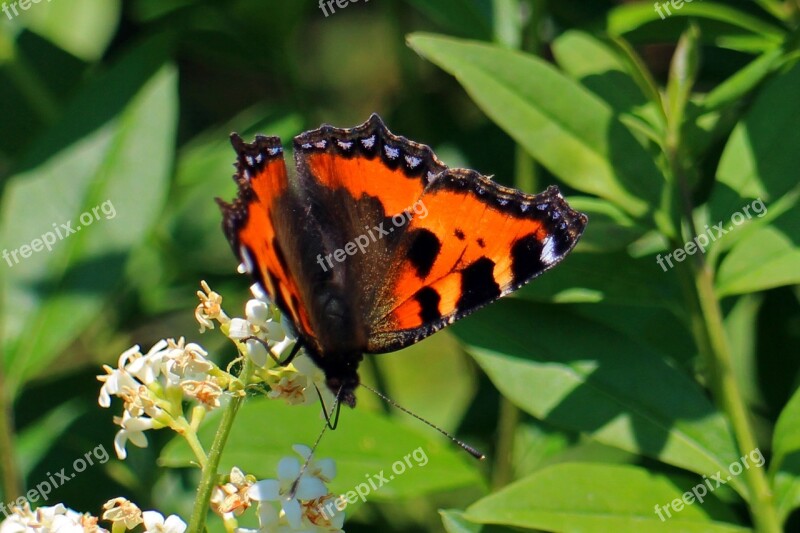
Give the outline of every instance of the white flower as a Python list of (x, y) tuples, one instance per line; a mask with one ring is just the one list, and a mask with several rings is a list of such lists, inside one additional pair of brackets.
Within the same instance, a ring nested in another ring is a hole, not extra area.
[(233, 467), (229, 476), (229, 481), (222, 486), (216, 486), (212, 494), (211, 505), (212, 510), (217, 513), (223, 515), (240, 515), (252, 505), (248, 495), (248, 491), (255, 481), (254, 476), (247, 476), (237, 467)]
[(88, 533), (108, 533), (107, 530), (97, 527), (97, 518), (87, 514), (81, 514), (60, 504), (48, 507), (40, 507), (33, 513), (27, 501), (22, 507), (11, 507), (11, 513), (7, 519), (0, 523), (0, 533)]
[(266, 293), (261, 287), (258, 283), (250, 285), (250, 290), (253, 297), (266, 303), (272, 305), (272, 302), (269, 297)]
[(133, 354), (132, 361), (125, 365), (125, 370), (138, 379), (142, 384), (147, 385), (156, 381), (161, 372), (161, 366), (163, 358), (168, 354), (167, 350), (168, 342), (162, 339), (151, 348), (146, 355), (137, 354)]
[(200, 333), (202, 333), (207, 329), (214, 329), (214, 320), (218, 321), (222, 324), (228, 323), (230, 320), (221, 308), (222, 298), (219, 294), (211, 290), (206, 281), (201, 281), (201, 285), (202, 291), (196, 291), (200, 302), (195, 311), (195, 316), (200, 325)]
[(137, 345), (124, 352), (120, 357), (118, 363), (118, 369), (113, 369), (107, 365), (102, 365), (107, 374), (98, 376), (96, 378), (104, 384), (101, 387), (98, 402), (101, 407), (110, 407), (111, 399), (112, 395), (117, 396), (127, 389), (136, 388), (140, 385), (131, 374), (125, 369), (128, 359), (137, 355), (141, 356), (139, 346)]
[(265, 327), (268, 321), (272, 321), (272, 312), (270, 306), (264, 301), (257, 299), (249, 299), (245, 307), (245, 312), (247, 319), (250, 323), (260, 327)]
[(302, 405), (307, 403), (307, 398), (306, 391), (308, 383), (308, 378), (300, 373), (294, 372), (282, 375), (277, 383), (270, 383), (271, 389), (267, 397), (274, 399), (282, 398), (290, 405)]
[(209, 411), (220, 407), (220, 398), (223, 392), (221, 387), (212, 381), (208, 380), (200, 381), (188, 380), (181, 383), (181, 387), (184, 393), (189, 397), (197, 401)]
[(123, 497), (117, 497), (106, 502), (103, 506), (104, 512), (102, 516), (103, 520), (111, 521), (114, 524), (120, 523), (127, 529), (132, 529), (143, 522), (141, 509), (137, 505)]
[[(335, 477), (337, 472), (335, 463), (333, 459), (327, 458), (316, 460), (312, 458), (309, 462), (306, 471), (306, 475), (316, 477), (325, 483), (329, 483)], [(291, 447), (296, 453), (302, 457), (303, 461), (307, 461), (312, 454), (312, 450), (308, 446), (301, 444), (296, 444)]]
[(141, 417), (134, 417), (126, 410), (121, 417), (114, 417), (114, 422), (123, 428), (115, 435), (114, 442), (115, 450), (119, 459), (123, 460), (127, 457), (126, 444), (129, 441), (138, 447), (142, 448), (147, 447), (148, 441), (143, 431), (155, 428), (155, 423), (153, 419)]
[[(298, 479), (301, 468), (300, 462), (294, 458), (282, 458), (278, 465), (278, 480), (269, 479), (256, 482), (247, 492), (250, 499), (260, 502), (280, 502), (282, 510), (291, 528), (297, 529), (301, 527), (303, 515), (300, 500), (311, 500), (325, 496), (328, 492), (322, 481), (315, 477), (304, 476)], [(289, 497), (295, 482), (297, 482), (295, 493), (293, 497)]]
[(147, 511), (143, 513), (143, 519), (146, 533), (182, 533), (187, 529), (187, 524), (181, 518), (176, 515), (171, 515), (165, 519), (163, 515), (155, 511)]
[(258, 368), (266, 366), (268, 362), (272, 360), (264, 343), (256, 339), (251, 338), (247, 340), (245, 344), (246, 354)]
[(247, 320), (239, 318), (234, 318), (230, 321), (228, 337), (234, 340), (243, 340), (253, 336), (251, 325)]
[(207, 359), (208, 352), (199, 345), (194, 343), (185, 344), (185, 340), (182, 336), (177, 342), (172, 339), (168, 341), (169, 349), (163, 362), (163, 371), (167, 378), (168, 382), (172, 384), (177, 384), (181, 378), (190, 378), (202, 380), (207, 376), (208, 372), (214, 368), (214, 364)]

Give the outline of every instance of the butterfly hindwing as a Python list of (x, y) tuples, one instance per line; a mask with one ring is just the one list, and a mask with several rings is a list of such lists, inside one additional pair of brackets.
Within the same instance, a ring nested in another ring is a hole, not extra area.
[(586, 224), (586, 216), (571, 210), (554, 186), (540, 195), (529, 195), (498, 184), (474, 171), (453, 168), (444, 172), (426, 188), (420, 198), (428, 216), (413, 218), (396, 250), (383, 299), (375, 308), (390, 310), (371, 322), (368, 350), (374, 353), (392, 351), (410, 345), (495, 300), (515, 290), (556, 264), (575, 246)]

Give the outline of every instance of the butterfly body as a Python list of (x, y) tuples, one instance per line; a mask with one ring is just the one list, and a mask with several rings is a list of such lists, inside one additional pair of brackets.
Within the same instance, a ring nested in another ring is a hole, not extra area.
[(355, 406), (354, 390), (359, 384), (357, 369), (364, 354), (394, 351), (414, 343), (483, 306), (515, 290), (562, 259), (575, 245), (586, 223), (586, 216), (572, 210), (554, 187), (536, 196), (505, 187), (472, 170), (446, 168), (428, 147), (391, 134), (376, 114), (364, 124), (350, 130), (324, 126), (294, 138), (295, 176), (288, 178), (279, 138), (259, 136), (251, 145), (234, 134), (231, 141), (237, 153), (236, 173), (239, 195), (232, 205), (222, 202), (223, 228), (234, 251), (251, 274), (294, 325), (299, 341), (326, 376), (328, 386), (346, 405)]

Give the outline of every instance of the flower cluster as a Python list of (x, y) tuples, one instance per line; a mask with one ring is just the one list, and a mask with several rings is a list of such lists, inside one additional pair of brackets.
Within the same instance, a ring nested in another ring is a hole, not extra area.
[[(208, 358), (208, 353), (200, 345), (186, 342), (183, 338), (158, 341), (145, 355), (137, 345), (121, 354), (116, 369), (104, 364), (105, 375), (97, 376), (103, 384), (100, 390), (99, 405), (110, 408), (112, 395), (121, 398), (124, 409), (122, 415), (113, 419), (120, 428), (114, 442), (117, 455), (121, 460), (127, 457), (127, 442), (145, 448), (148, 442), (144, 432), (148, 430), (169, 427), (188, 438), (207, 412), (220, 407), (234, 394), (242, 394), (245, 386), (263, 384), (270, 388), (269, 398), (282, 399), (291, 404), (305, 404), (316, 401), (313, 386), (325, 391), (323, 373), (305, 356), (298, 357), (292, 364), (281, 366), (276, 363), (296, 341), (280, 321), (280, 313), (255, 284), (252, 288), (254, 298), (248, 301), (245, 308), (245, 318), (229, 318), (222, 308), (222, 297), (202, 281), (202, 291), (197, 292), (200, 302), (195, 311), (202, 332), (219, 324), (223, 334), (236, 344), (240, 354), (251, 359), (257, 368), (251, 382), (243, 384), (235, 376), (220, 368)], [(188, 400), (201, 408), (192, 411), (191, 422), (185, 418), (183, 402)]]
[(285, 457), (279, 462), (277, 470), (278, 478), (257, 481), (251, 476), (246, 476), (237, 468), (232, 469), (228, 483), (216, 487), (212, 498), (213, 510), (223, 516), (227, 524), (256, 502), (259, 522), (259, 529), (235, 528), (238, 533), (273, 533), (277, 532), (332, 533), (341, 533), (344, 517), (341, 512), (328, 516), (319, 512), (325, 504), (336, 498), (325, 486), (336, 476), (335, 463), (330, 459), (312, 460), (311, 449), (303, 445), (295, 445), (293, 448), (303, 460), (308, 462), (304, 472), (299, 460), (294, 457)]
[[(243, 396), (247, 387), (267, 385), (268, 396), (295, 405), (315, 401), (314, 386), (325, 391), (323, 374), (303, 355), (287, 366), (276, 363), (295, 343), (276, 308), (255, 285), (252, 289), (254, 298), (246, 302), (245, 318), (229, 318), (222, 308), (222, 298), (203, 281), (195, 314), (203, 332), (217, 328), (235, 344), (240, 356), (235, 362), (248, 358), (250, 371), (243, 373), (242, 379), (215, 364), (200, 345), (186, 342), (184, 338), (160, 340), (145, 353), (136, 345), (119, 356), (116, 369), (104, 364), (105, 374), (97, 377), (102, 382), (98, 402), (104, 408), (110, 407), (112, 396), (123, 400), (123, 414), (113, 419), (120, 428), (113, 442), (119, 459), (126, 459), (128, 442), (140, 447), (148, 446), (145, 431), (169, 427), (185, 438), (196, 455), (198, 464), (205, 468), (208, 458), (196, 433), (206, 413)], [(242, 533), (283, 533), (287, 532), (342, 533), (343, 514), (326, 515), (318, 511), (335, 498), (325, 486), (337, 473), (332, 459), (312, 460), (309, 447), (297, 445), (293, 448), (305, 462), (303, 467), (297, 458), (287, 456), (278, 463), (278, 479), (259, 480), (235, 467), (224, 483), (213, 488), (210, 508), (224, 519), (227, 530)], [(27, 503), (22, 507), (15, 507), (7, 519), (0, 523), (0, 533), (109, 533), (97, 525), (99, 518), (68, 509), (62, 504), (32, 510)], [(144, 533), (184, 533), (188, 525), (176, 515), (166, 517), (155, 511), (141, 511), (138, 506), (124, 498), (113, 498), (103, 506), (102, 520), (111, 522), (111, 533), (145, 529)], [(256, 531), (239, 528), (236, 518), (254, 505), (257, 512), (260, 526)], [(184, 404), (192, 405), (190, 419), (185, 416)]]
[[(128, 442), (140, 447), (148, 446), (145, 431), (169, 427), (186, 439), (195, 454), (198, 464), (204, 468), (208, 458), (196, 433), (206, 413), (242, 397), (248, 387), (269, 388), (268, 397), (283, 400), (294, 406), (317, 401), (316, 390), (325, 395), (330, 404), (332, 396), (324, 385), (324, 375), (306, 356), (301, 355), (288, 364), (279, 364), (296, 342), (276, 308), (255, 284), (251, 289), (253, 296), (245, 305), (245, 318), (230, 318), (223, 309), (221, 296), (202, 281), (195, 316), (200, 325), (200, 332), (217, 329), (236, 345), (239, 357), (225, 369), (214, 363), (200, 345), (180, 339), (160, 340), (145, 354), (137, 345), (120, 355), (116, 368), (104, 365), (105, 375), (97, 376), (102, 383), (98, 402), (103, 407), (110, 407), (112, 396), (123, 401), (123, 414), (113, 419), (120, 428), (115, 438), (115, 450), (120, 459), (126, 459)], [(329, 459), (313, 461), (310, 448), (298, 445), (293, 448), (307, 464), (303, 467), (297, 458), (283, 458), (278, 465), (278, 479), (259, 480), (234, 467), (224, 484), (215, 487), (210, 503), (211, 509), (222, 517), (228, 531), (270, 533), (296, 531), (311, 533), (336, 533), (342, 531), (343, 513), (327, 516), (318, 510), (336, 497), (325, 486), (335, 475), (335, 464)], [(182, 533), (186, 526), (176, 515), (166, 518), (151, 511), (143, 513), (134, 504), (122, 498), (107, 502), (103, 518), (114, 522), (114, 531), (134, 528), (142, 523), (149, 532)], [(258, 531), (238, 528), (237, 517), (255, 505), (260, 525)], [(229, 372), (234, 363), (248, 361), (244, 366), (250, 369), (240, 377)], [(191, 405), (191, 415), (186, 415), (185, 404)]]
[[(21, 507), (12, 507), (7, 518), (0, 523), (0, 533), (110, 533), (107, 529), (98, 526), (98, 518), (89, 514), (81, 514), (60, 504), (53, 506), (42, 506), (33, 511), (27, 502)], [(102, 519), (111, 522), (113, 532), (122, 532), (136, 528), (142, 524), (144, 533), (184, 533), (187, 527), (184, 521), (174, 514), (166, 518), (156, 511), (143, 512), (133, 503), (123, 498), (115, 498), (104, 504)]]
[(47, 507), (39, 507), (33, 512), (27, 502), (21, 507), (11, 507), (6, 519), (0, 523), (0, 533), (40, 533), (54, 531), (74, 532), (99, 533), (109, 533), (104, 529), (97, 526), (98, 519), (88, 514), (82, 514), (67, 508), (63, 504)]

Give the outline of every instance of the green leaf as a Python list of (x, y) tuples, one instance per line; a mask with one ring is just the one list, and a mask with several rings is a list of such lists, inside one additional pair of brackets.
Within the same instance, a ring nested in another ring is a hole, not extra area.
[(739, 240), (722, 261), (717, 274), (716, 283), (718, 293), (722, 296), (755, 292), (780, 286), (800, 283), (800, 210), (795, 207), (769, 225), (758, 227)]
[[(706, 488), (698, 479), (685, 476), (668, 476), (649, 472), (640, 467), (582, 463), (578, 464), (560, 464), (541, 470), (478, 501), (467, 509), (465, 516), (470, 521), (550, 531), (575, 531), (604, 533), (608, 531), (635, 533), (660, 530), (703, 533), (710, 532), (743, 532), (752, 530), (736, 524), (736, 517), (712, 496), (703, 495), (699, 487), (696, 492), (703, 498), (702, 505), (691, 491), (694, 486)], [(679, 512), (667, 506), (683, 497), (690, 505), (680, 502)], [(661, 519), (654, 506), (660, 507)]]
[(728, 337), (733, 359), (732, 370), (738, 382), (742, 396), (748, 404), (757, 411), (768, 412), (768, 406), (760, 387), (760, 377), (757, 345), (758, 329), (758, 314), (763, 298), (759, 295), (745, 295), (737, 300), (732, 308), (725, 318), (725, 328)]
[(785, 459), (792, 454), (800, 453), (800, 388), (793, 395), (780, 414), (776, 424), (772, 442), (774, 443), (772, 449), (773, 455), (769, 470), (773, 474), (782, 467)]
[(31, 7), (25, 11), (21, 11), (19, 16), (12, 20), (12, 24), (21, 24), (40, 34), (70, 53), (85, 60), (96, 60), (102, 56), (115, 33), (120, 18), (122, 6), (121, 0), (72, 0), (68, 2), (48, 0), (48, 2), (41, 1), (33, 4), (27, 3)]
[(290, 140), (302, 127), (302, 119), (298, 115), (280, 113), (259, 107), (241, 113), (222, 127), (205, 132), (182, 147), (178, 155), (174, 191), (170, 202), (171, 207), (164, 220), (165, 231), (171, 238), (171, 253), (180, 258), (185, 270), (196, 271), (198, 276), (207, 276), (209, 272), (231, 273), (231, 256), (229, 247), (220, 228), (220, 213), (213, 201), (216, 197), (230, 199), (236, 194), (233, 179), (224, 179), (232, 175), (235, 154), (229, 140), (230, 131), (237, 131), (249, 140), (257, 134), (275, 135)]
[[(380, 382), (390, 397), (413, 412), (425, 413), (425, 417), (446, 430), (456, 431), (474, 399), (477, 392), (477, 371), (452, 333), (448, 331), (444, 331), (397, 353), (396, 357), (376, 357), (374, 362), (382, 377)], [(448, 376), (447, 385), (447, 394), (440, 397), (432, 404), (430, 391), (435, 390), (441, 385), (441, 378), (444, 374)], [(392, 415), (401, 423), (414, 427), (418, 427), (419, 422), (401, 412), (393, 411)], [(425, 368), (425, 372), (420, 372), (419, 368)]]
[[(701, 389), (690, 379), (670, 366), (658, 352), (605, 326), (570, 313), (562, 306), (541, 307), (527, 302), (512, 299), (499, 302), (481, 312), (479, 318), (455, 325), (456, 332), (499, 391), (516, 405), (533, 416), (559, 427), (584, 432), (600, 442), (662, 461), (701, 474), (724, 470), (738, 458), (732, 434), (723, 417), (714, 409)], [(747, 494), (744, 485), (734, 477), (733, 484), (740, 493)]]
[(613, 204), (604, 200), (588, 197), (572, 197), (568, 200), (574, 209), (587, 215), (591, 221), (581, 238), (580, 243), (582, 252), (609, 252), (623, 249), (646, 233), (648, 229), (639, 225), (631, 218)]
[[(523, 298), (540, 301), (566, 303), (597, 302), (643, 306), (670, 307), (678, 304), (680, 300), (680, 287), (675, 269), (662, 270), (654, 257), (650, 256), (634, 259), (628, 253), (619, 251), (607, 253), (579, 253), (582, 247), (579, 243), (577, 252), (570, 255), (556, 268), (521, 289), (517, 294)], [(587, 233), (591, 231), (591, 222), (587, 228)], [(593, 237), (590, 242), (598, 240)]]
[(474, 0), (407, 0), (407, 2), (423, 13), (431, 20), (445, 28), (451, 33), (462, 36), (485, 40), (490, 40), (492, 36), (492, 29), (490, 19), (487, 15), (481, 12)]
[(440, 510), (439, 513), (442, 518), (443, 525), (447, 533), (480, 533), (483, 527), (479, 524), (475, 524), (470, 522), (463, 517), (463, 512), (459, 510), (451, 510)]
[(652, 205), (657, 205), (664, 179), (651, 158), (605, 102), (537, 57), (482, 43), (422, 34), (413, 34), (407, 39), (413, 49), (457, 78), (479, 107), (537, 160), (571, 187), (608, 199), (636, 217), (646, 217)]
[[(477, 462), (439, 434), (431, 431), (426, 437), (385, 417), (360, 409), (342, 409), (339, 430), (327, 432), (316, 453), (317, 458), (330, 457), (336, 461), (337, 475), (329, 486), (334, 493), (345, 493), (382, 472), (388, 481), (385, 485), (369, 492), (368, 499), (380, 500), (416, 496), (461, 487), (482, 486), (483, 482), (477, 468)], [(237, 466), (261, 479), (276, 477), (277, 465), (281, 458), (296, 455), (291, 448), (294, 444), (312, 445), (322, 425), (319, 406), (289, 406), (279, 401), (253, 398), (248, 400), (238, 413), (222, 459), (221, 471), (229, 471), (231, 467)], [(165, 447), (160, 460), (162, 464), (172, 467), (186, 467), (192, 462), (193, 456), (181, 438), (177, 437)], [(220, 416), (210, 416), (201, 429), (200, 436), (203, 443), (211, 443)]]
[[(122, 285), (126, 258), (145, 237), (162, 208), (171, 168), (177, 111), (177, 73), (171, 66), (157, 71), (153, 47), (143, 46), (105, 75), (92, 82), (64, 113), (63, 120), (38, 144), (18, 174), (9, 180), (3, 199), (0, 238), (10, 251), (18, 251), (19, 265), (12, 259), (0, 272), (1, 289), (0, 315), (6, 384), (11, 392), (46, 367), (73, 341)], [(50, 248), (35, 253), (23, 247), (46, 235), (55, 241)], [(70, 235), (60, 224), (68, 224), (77, 231)], [(30, 257), (20, 255), (24, 249)], [(129, 100), (119, 101), (128, 94)]]
[(627, 114), (636, 115), (641, 123), (640, 127), (650, 128), (649, 137), (658, 137), (653, 128), (663, 126), (663, 118), (658, 109), (645, 95), (637, 81), (629, 72), (629, 64), (619, 55), (617, 51), (590, 34), (574, 30), (570, 30), (558, 37), (552, 44), (553, 53), (560, 67), (569, 75), (610, 105), (618, 115)]
[(758, 198), (769, 206), (777, 202), (785, 195), (798, 187), (797, 170), (800, 166), (800, 130), (797, 126), (797, 118), (800, 114), (800, 63), (769, 81), (759, 93), (746, 115), (735, 128), (724, 150), (717, 171), (716, 181), (709, 201), (711, 221), (725, 220), (752, 200)]
[(658, 42), (662, 40), (677, 40), (676, 32), (681, 32), (685, 27), (687, 17), (699, 22), (704, 37), (719, 46), (746, 51), (758, 51), (772, 48), (782, 42), (785, 32), (780, 28), (732, 7), (707, 1), (702, 2), (684, 3), (680, 9), (673, 9), (670, 4), (669, 15), (663, 7), (667, 2), (659, 0), (661, 15), (652, 3), (631, 3), (616, 7), (609, 12), (606, 22), (606, 28), (609, 34), (619, 36), (637, 34), (649, 42)]
[(697, 351), (688, 323), (683, 316), (684, 312), (679, 307), (669, 308), (635, 305), (622, 305), (603, 303), (602, 305), (590, 304), (573, 304), (570, 309), (588, 319), (605, 325), (629, 338), (648, 346), (667, 357), (681, 368), (691, 373), (694, 368)]
[(693, 115), (685, 126), (685, 146), (693, 157), (701, 157), (711, 145), (729, 136), (744, 109), (744, 104), (749, 96), (783, 61), (783, 49), (777, 48), (766, 52), (722, 82), (701, 99), (699, 108), (691, 108)]
[(800, 507), (800, 389), (798, 389), (783, 409), (776, 423), (772, 444), (773, 455), (769, 471), (772, 478), (779, 516), (784, 519), (795, 509)]

